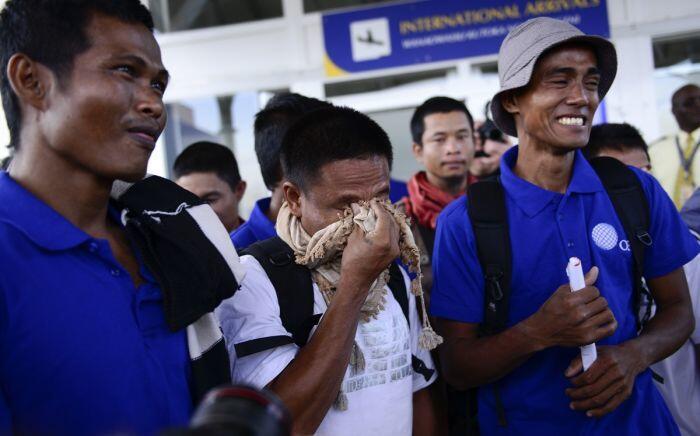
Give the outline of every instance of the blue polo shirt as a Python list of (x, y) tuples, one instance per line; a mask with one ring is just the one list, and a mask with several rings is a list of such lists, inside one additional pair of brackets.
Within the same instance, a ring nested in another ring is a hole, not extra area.
[[(580, 152), (576, 152), (571, 182), (565, 194), (547, 191), (516, 176), (512, 170), (517, 159), (518, 148), (514, 147), (504, 155), (501, 164), (501, 179), (505, 190), (513, 258), (513, 271), (508, 326), (512, 326), (535, 313), (560, 285), (568, 283), (565, 269), (569, 256), (581, 257), (585, 272), (595, 265), (601, 270), (596, 285), (606, 299), (618, 322), (616, 333), (598, 344), (619, 344), (636, 336), (636, 323), (632, 299), (632, 259), (625, 233), (600, 180)], [(553, 347), (538, 353), (497, 382), (508, 422), (507, 428), (498, 427), (492, 386), (479, 389), (479, 422), (483, 433), (490, 435), (522, 434), (553, 435), (571, 434), (594, 435), (678, 435), (678, 429), (655, 386), (648, 369), (637, 377), (632, 395), (613, 412), (599, 419), (587, 418), (583, 412), (570, 410), (565, 390), (571, 386), (563, 372), (579, 352), (578, 348)], [(479, 323), (483, 320), (484, 280), (477, 256), (473, 232), (468, 218), (466, 199), (462, 197), (449, 205), (439, 217), (433, 260), (434, 283), (431, 298), (431, 314), (438, 317), (469, 323)], [(698, 246), (681, 220), (671, 201), (653, 177), (635, 169), (650, 204), (652, 246), (646, 250), (645, 271), (648, 278), (666, 275), (693, 259), (698, 252)]]
[(253, 210), (248, 220), (230, 234), (235, 248), (240, 251), (246, 248), (255, 242), (271, 238), (276, 236), (275, 223), (270, 220), (267, 216), (270, 206), (271, 198), (268, 197), (257, 201)]
[(2, 172), (0, 176), (0, 323), (0, 435), (10, 434), (12, 430), (41, 435), (156, 434), (160, 429), (187, 424), (192, 408), (189, 386), (189, 361), (185, 331), (171, 333), (166, 326), (161, 289), (141, 262), (141, 273), (145, 282), (136, 289), (127, 271), (118, 264), (106, 240), (95, 239), (77, 228)]
[(399, 180), (391, 178), (390, 181), (390, 200), (392, 203), (396, 203), (408, 195), (407, 183)]

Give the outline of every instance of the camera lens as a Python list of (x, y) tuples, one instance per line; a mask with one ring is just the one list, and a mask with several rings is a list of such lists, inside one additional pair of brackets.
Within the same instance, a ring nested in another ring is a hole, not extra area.
[(234, 385), (218, 388), (210, 392), (194, 414), (190, 427), (199, 434), (211, 436), (228, 435), (263, 436), (287, 436), (291, 434), (291, 417), (285, 406), (275, 395), (268, 391), (260, 390), (247, 386)]

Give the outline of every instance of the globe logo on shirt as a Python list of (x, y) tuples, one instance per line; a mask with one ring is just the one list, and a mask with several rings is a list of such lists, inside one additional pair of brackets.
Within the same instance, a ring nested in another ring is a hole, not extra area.
[(593, 228), (592, 233), (592, 238), (595, 245), (604, 250), (611, 250), (616, 246), (618, 241), (618, 237), (617, 233), (615, 229), (612, 225), (605, 223), (599, 223)]

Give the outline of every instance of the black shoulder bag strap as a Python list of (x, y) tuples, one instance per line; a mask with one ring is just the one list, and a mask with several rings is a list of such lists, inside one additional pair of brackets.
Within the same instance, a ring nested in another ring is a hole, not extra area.
[[(235, 344), (237, 357), (242, 357), (280, 346), (293, 343), (301, 348), (307, 343), (311, 330), (320, 320), (321, 314), (313, 315), (313, 286), (310, 272), (306, 267), (296, 264), (292, 249), (277, 236), (263, 241), (255, 243), (243, 250), (242, 255), (249, 254), (255, 257), (262, 266), (276, 291), (282, 324), (292, 337), (284, 335), (261, 338)], [(390, 276), (388, 285), (401, 308), (410, 328), (409, 307), (407, 292), (403, 276), (396, 262), (390, 265)], [(412, 356), (412, 369), (429, 379), (433, 372), (418, 357)]]
[(432, 259), (436, 233), (435, 230), (429, 228), (420, 224), (416, 224), (416, 227), (418, 230), (428, 253), (429, 258)]
[(280, 310), (280, 317), (284, 327), (292, 336), (281, 335), (261, 338), (235, 344), (237, 357), (242, 357), (287, 344), (294, 343), (300, 347), (304, 346), (314, 325), (318, 323), (321, 315), (313, 315), (313, 287), (309, 270), (295, 262), (292, 249), (277, 236), (269, 239), (255, 243), (243, 250), (242, 254), (249, 254), (255, 257), (265, 271), (275, 289)]
[[(483, 321), (479, 327), (480, 335), (485, 336), (495, 334), (503, 330), (507, 324), (511, 286), (512, 266), (512, 258), (504, 190), (498, 178), (479, 182), (469, 186), (467, 196), (469, 217), (475, 237), (477, 253), (485, 280), (484, 317)], [(507, 422), (497, 383), (493, 383), (493, 387), (495, 403), (499, 426), (507, 427)]]
[[(404, 277), (400, 270), (400, 268), (395, 261), (391, 263), (389, 270), (390, 276), (387, 284), (391, 291), (393, 296), (400, 306), (409, 327), (409, 335), (410, 333), (410, 322), (408, 292), (405, 284)], [(412, 365), (413, 371), (421, 375), (428, 381), (432, 377), (434, 370), (427, 367), (423, 361), (413, 354), (412, 355)]]
[(409, 303), (404, 278), (398, 265), (393, 261), (389, 269), (390, 276), (387, 284), (391, 291), (395, 299), (399, 304), (406, 319), (410, 327), (409, 308)]
[(484, 319), (480, 327), (480, 333), (485, 336), (497, 333), (505, 328), (508, 317), (512, 264), (511, 249), (505, 202), (505, 194), (500, 181), (493, 181), (481, 181), (469, 187), (467, 196), (469, 217), (473, 228), (478, 255), (485, 281)]
[[(599, 157), (589, 161), (603, 184), (630, 243), (630, 248), (633, 258), (634, 307), (636, 312), (638, 324), (638, 331), (648, 321), (651, 315), (651, 296), (643, 282), (645, 247), (650, 246), (653, 242), (649, 233), (650, 217), (649, 205), (640, 180), (633, 171), (620, 161), (609, 157)], [(641, 320), (639, 318), (640, 307), (645, 297), (648, 301), (645, 312)]]

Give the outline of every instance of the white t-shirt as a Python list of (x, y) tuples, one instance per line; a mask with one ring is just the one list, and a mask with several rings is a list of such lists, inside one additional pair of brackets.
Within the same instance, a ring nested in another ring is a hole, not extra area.
[[(418, 347), (418, 338), (421, 328), (414, 296), (409, 292), (410, 330), (400, 306), (387, 287), (385, 309), (372, 321), (358, 324), (355, 340), (362, 351), (366, 362), (364, 371), (355, 374), (348, 366), (341, 386), (348, 398), (348, 410), (339, 411), (331, 407), (317, 431), (317, 435), (349, 436), (370, 435), (412, 435), (412, 407), (413, 393), (431, 384), (436, 378), (435, 371), (429, 380), (412, 370), (412, 354), (422, 360), (428, 368), (435, 369), (429, 352)], [(241, 261), (248, 272), (234, 296), (224, 301), (216, 310), (226, 341), (232, 364), (232, 381), (263, 387), (279, 375), (295, 357), (300, 348), (293, 343), (239, 358), (235, 354), (235, 344), (270, 336), (291, 335), (282, 325), (276, 293), (264, 270), (253, 256), (242, 256)], [(327, 307), (318, 287), (314, 282), (314, 314), (323, 314)], [(402, 269), (407, 291), (411, 283)]]
[(684, 343), (678, 351), (664, 360), (653, 365), (652, 368), (664, 378), (664, 384), (656, 384), (663, 396), (681, 431), (684, 436), (695, 436), (700, 435), (700, 372), (694, 348), (700, 346), (700, 255), (699, 255), (684, 267), (689, 287), (695, 321), (695, 329), (688, 341)]

